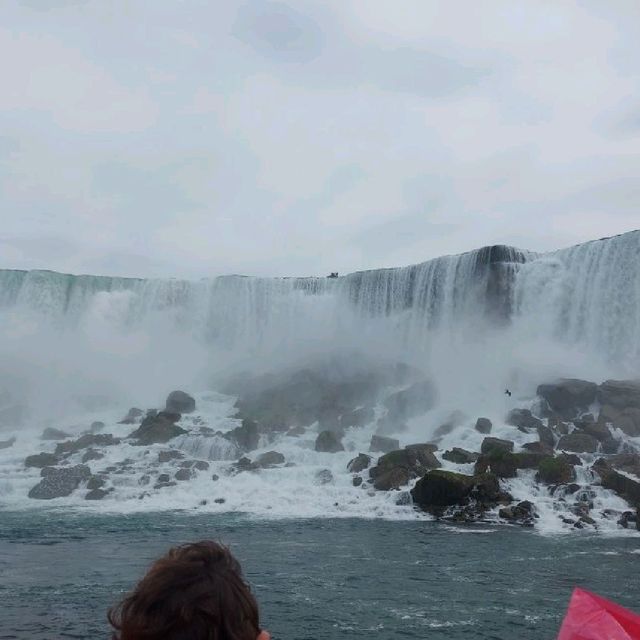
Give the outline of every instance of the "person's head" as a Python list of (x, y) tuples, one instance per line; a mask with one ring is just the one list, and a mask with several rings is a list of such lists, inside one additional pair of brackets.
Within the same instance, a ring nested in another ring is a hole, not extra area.
[(115, 631), (113, 640), (269, 640), (269, 634), (260, 630), (258, 605), (248, 585), (243, 578), (240, 565), (227, 548), (210, 540), (173, 548), (164, 556), (155, 562), (133, 591), (118, 605), (109, 611), (108, 618)]

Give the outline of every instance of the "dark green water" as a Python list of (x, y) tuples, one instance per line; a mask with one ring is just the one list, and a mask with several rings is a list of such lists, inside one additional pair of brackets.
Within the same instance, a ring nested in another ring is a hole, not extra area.
[(640, 540), (637, 536), (609, 539), (580, 535), (549, 539), (527, 530), (507, 528), (457, 529), (436, 523), (351, 520), (308, 520), (258, 521), (239, 516), (213, 517), (169, 513), (126, 516), (91, 516), (39, 511), (19, 514), (0, 512), (0, 639), (108, 638), (105, 611), (136, 581), (150, 561), (172, 545), (210, 537), (229, 544), (240, 559), (261, 604), (264, 625), (276, 639), (321, 640), (338, 638), (429, 639), (554, 639), (573, 586), (578, 584), (640, 610)]

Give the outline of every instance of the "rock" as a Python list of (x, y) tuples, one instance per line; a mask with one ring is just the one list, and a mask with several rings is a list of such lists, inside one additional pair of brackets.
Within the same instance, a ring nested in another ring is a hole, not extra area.
[(399, 449), (399, 440), (383, 436), (377, 435), (372, 435), (370, 443), (370, 452), (381, 452), (385, 453)]
[(408, 470), (403, 467), (394, 467), (376, 477), (373, 482), (373, 485), (376, 490), (383, 491), (397, 490), (408, 483), (411, 478)]
[(375, 414), (374, 409), (370, 407), (362, 407), (342, 414), (339, 421), (340, 427), (344, 429), (351, 427), (363, 427), (370, 423), (374, 420)]
[(344, 447), (341, 442), (337, 434), (329, 430), (325, 430), (320, 433), (317, 438), (315, 444), (315, 450), (319, 452), (336, 453), (334, 452), (344, 451)]
[(510, 452), (502, 449), (493, 449), (487, 454), (481, 455), (475, 465), (474, 470), (475, 475), (481, 474), (489, 471), (500, 478), (512, 478), (517, 476), (518, 465), (516, 455)]
[(361, 486), (363, 482), (363, 478), (360, 476), (354, 476), (352, 480), (352, 483), (354, 487), (357, 487)]
[(30, 490), (28, 496), (34, 499), (51, 499), (68, 496), (84, 481), (87, 481), (91, 476), (90, 468), (85, 465), (76, 465), (72, 467), (57, 468), (55, 467), (46, 467), (41, 470), (42, 480)]
[(278, 452), (274, 451), (269, 451), (258, 456), (256, 463), (259, 467), (264, 468), (271, 468), (285, 463), (285, 459), (284, 455)]
[(71, 437), (71, 435), (61, 430), (50, 427), (45, 428), (40, 437), (41, 440), (50, 440), (54, 441), (59, 440), (63, 440), (67, 439)]
[(537, 394), (545, 399), (553, 411), (558, 415), (564, 419), (570, 420), (576, 417), (580, 412), (588, 409), (591, 404), (595, 402), (598, 388), (595, 383), (577, 379), (562, 379), (555, 383), (540, 385), (537, 390)]
[(508, 425), (515, 426), (520, 429), (528, 430), (529, 429), (536, 429), (542, 425), (542, 421), (532, 415), (531, 411), (527, 409), (512, 409), (508, 414), (505, 421)]
[(157, 482), (160, 483), (168, 483), (170, 480), (170, 475), (166, 473), (163, 473), (158, 475)]
[(428, 472), (423, 478), (419, 480), (411, 491), (414, 503), (427, 510), (438, 513), (447, 507), (467, 504), (469, 500), (474, 499), (483, 505), (495, 504), (500, 498), (500, 490), (497, 478), (489, 473), (482, 476), (469, 476), (439, 469)]
[(162, 464), (166, 463), (172, 460), (177, 460), (184, 459), (185, 455), (181, 451), (174, 449), (169, 449), (158, 452), (158, 462)]
[(368, 455), (363, 453), (359, 453), (357, 457), (353, 458), (347, 465), (347, 470), (351, 473), (359, 473), (369, 467), (372, 461), (372, 457)]
[(546, 484), (567, 484), (572, 482), (576, 479), (575, 470), (571, 464), (561, 457), (555, 458), (546, 458), (540, 462), (536, 476), (536, 481)]
[(499, 517), (508, 521), (526, 526), (533, 526), (533, 520), (536, 514), (534, 504), (525, 500), (514, 506), (501, 508), (498, 513)]
[(529, 452), (542, 454), (549, 455), (553, 455), (553, 448), (539, 441), (535, 441), (537, 442), (532, 442), (523, 444), (523, 449)]
[(106, 426), (104, 422), (100, 421), (96, 421), (92, 422), (89, 428), (89, 433), (94, 434), (98, 433), (103, 430)]
[(582, 466), (582, 461), (579, 456), (569, 453), (564, 453), (564, 452), (555, 457), (563, 460), (569, 464), (573, 466)]
[(632, 505), (637, 509), (640, 505), (640, 480), (628, 477), (614, 468), (605, 459), (601, 458), (594, 463), (593, 468), (600, 476), (602, 486), (613, 491)]
[(592, 436), (588, 434), (575, 431), (560, 438), (557, 448), (560, 450), (578, 453), (595, 453), (598, 447), (598, 441)]
[(619, 409), (610, 405), (606, 405), (601, 408), (598, 419), (598, 423), (605, 424), (610, 424), (615, 428), (622, 430), (625, 434), (634, 437), (640, 436), (640, 409), (633, 407)]
[(493, 437), (485, 437), (482, 442), (481, 447), (481, 454), (488, 454), (494, 451), (499, 451), (512, 452), (514, 448), (514, 443), (511, 441), (497, 438)]
[(437, 399), (437, 392), (433, 383), (427, 380), (423, 380), (415, 383), (407, 388), (389, 395), (384, 401), (384, 405), (387, 409), (388, 413), (396, 422), (402, 422), (425, 413), (433, 408)]
[(540, 425), (537, 427), (537, 431), (540, 443), (549, 448), (553, 449), (555, 446), (555, 438), (553, 432), (548, 426)]
[(192, 413), (196, 408), (195, 399), (187, 393), (178, 390), (170, 393), (166, 401), (165, 411), (173, 413), (183, 414), (184, 413)]
[(82, 458), (82, 464), (92, 460), (98, 460), (104, 458), (104, 454), (94, 449), (90, 448), (85, 453)]
[(640, 455), (637, 453), (625, 453), (621, 454), (613, 455), (607, 459), (607, 464), (608, 464), (618, 470), (635, 475), (640, 479)]
[(476, 462), (478, 459), (480, 454), (468, 451), (461, 448), (455, 447), (448, 451), (445, 451), (442, 455), (443, 459), (458, 464), (467, 464)]
[(441, 467), (440, 463), (431, 450), (431, 445), (401, 449), (389, 452), (379, 458), (375, 467), (371, 468), (369, 474), (373, 481), (374, 488), (381, 490), (397, 489), (408, 483), (410, 479), (420, 477), (430, 470)]
[(196, 461), (195, 461), (192, 468), (198, 471), (205, 471), (209, 470), (210, 466), (208, 462), (200, 460)]
[(332, 472), (328, 469), (322, 469), (317, 471), (314, 477), (317, 484), (324, 485), (328, 484), (333, 483), (334, 479)]
[(611, 438), (611, 434), (606, 424), (598, 422), (599, 423), (591, 422), (581, 422), (577, 421), (575, 424), (579, 431), (587, 434), (602, 442)]
[(101, 500), (105, 497), (112, 491), (111, 489), (107, 490), (101, 489), (95, 489), (88, 492), (85, 496), (85, 500)]
[(156, 415), (146, 416), (142, 422), (139, 428), (130, 434), (129, 438), (137, 440), (136, 445), (141, 446), (145, 446), (157, 443), (164, 443), (180, 435), (186, 434), (188, 432), (175, 424), (180, 418), (179, 414), (160, 412)]
[(59, 457), (52, 453), (47, 453), (43, 452), (43, 453), (31, 455), (26, 458), (24, 463), (25, 467), (32, 468), (41, 468), (54, 466), (58, 464), (60, 460)]
[(630, 523), (636, 525), (638, 521), (636, 513), (629, 511), (624, 511), (621, 515), (617, 523), (620, 527), (621, 526), (626, 529), (628, 528)]
[(401, 491), (398, 495), (395, 501), (395, 506), (408, 506), (412, 504), (412, 500), (411, 495), (409, 491)]
[(304, 435), (306, 431), (306, 428), (301, 426), (296, 426), (298, 427), (293, 427), (288, 430), (286, 434), (287, 436), (294, 437), (298, 437)]
[(219, 504), (223, 504), (227, 501), (226, 500), (225, 498), (218, 498), (214, 500), (214, 503)]
[(258, 425), (255, 421), (248, 419), (243, 419), (240, 427), (237, 427), (224, 435), (224, 437), (232, 442), (242, 450), (247, 452), (255, 450), (259, 445), (260, 437)]
[(481, 417), (477, 419), (475, 427), (476, 431), (480, 433), (485, 435), (490, 433), (492, 429), (492, 422), (487, 418)]
[(232, 466), (233, 470), (237, 473), (245, 471), (252, 471), (257, 468), (255, 464), (247, 457), (242, 457)]
[(211, 479), (212, 479), (213, 482), (217, 482), (219, 479), (219, 475), (217, 474), (213, 474)]
[(640, 380), (607, 380), (598, 387), (597, 397), (601, 405), (609, 405), (617, 409), (622, 410), (629, 408), (633, 408), (640, 409)]
[(120, 443), (120, 439), (116, 438), (111, 434), (86, 434), (81, 436), (76, 440), (62, 442), (57, 444), (55, 450), (56, 455), (66, 455), (75, 453), (83, 449), (91, 447), (103, 447), (116, 445)]
[(100, 476), (92, 475), (89, 479), (86, 486), (88, 490), (93, 490), (103, 488), (106, 483), (106, 479)]
[(613, 437), (609, 437), (601, 442), (600, 445), (601, 452), (605, 454), (616, 454), (620, 452), (621, 446), (621, 442)]
[(554, 433), (560, 436), (569, 434), (570, 431), (569, 424), (557, 419), (549, 418), (548, 423), (550, 427)]
[(15, 443), (17, 438), (13, 437), (9, 439), (8, 440), (0, 441), (0, 450), (5, 449), (12, 447)]
[(118, 424), (135, 424), (145, 413), (139, 408), (134, 407), (129, 409), (128, 413), (126, 415)]
[(174, 475), (175, 480), (182, 481), (186, 481), (190, 480), (196, 476), (195, 471), (191, 468), (180, 468)]

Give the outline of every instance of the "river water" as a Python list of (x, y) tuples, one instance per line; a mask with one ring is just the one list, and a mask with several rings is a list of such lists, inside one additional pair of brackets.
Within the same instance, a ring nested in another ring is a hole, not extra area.
[(545, 536), (530, 530), (506, 527), (456, 527), (436, 522), (351, 519), (262, 520), (243, 515), (193, 515), (182, 512), (126, 515), (74, 514), (60, 510), (0, 511), (0, 639), (109, 638), (106, 612), (140, 576), (150, 561), (175, 544), (207, 538), (224, 541), (239, 558), (260, 602), (264, 626), (272, 632), (274, 639), (322, 640), (376, 636), (384, 640), (415, 638), (444, 639), (484, 638), (534, 640), (555, 638), (573, 586), (580, 585), (638, 610), (640, 601), (640, 538), (630, 534), (610, 538), (585, 534)]

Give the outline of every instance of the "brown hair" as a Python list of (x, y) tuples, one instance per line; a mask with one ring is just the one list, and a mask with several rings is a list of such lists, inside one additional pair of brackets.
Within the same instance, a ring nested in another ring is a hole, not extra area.
[(255, 640), (260, 633), (258, 605), (248, 585), (243, 578), (240, 564), (226, 547), (210, 540), (172, 548), (169, 552), (154, 563), (132, 593), (126, 596), (122, 602), (107, 613), (109, 621), (116, 631), (112, 640)]

